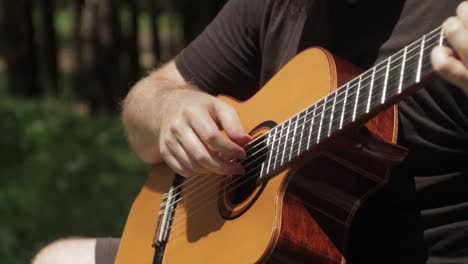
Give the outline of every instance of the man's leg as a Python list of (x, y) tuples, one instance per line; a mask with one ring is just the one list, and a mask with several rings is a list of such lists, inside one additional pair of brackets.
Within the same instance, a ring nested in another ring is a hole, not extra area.
[(95, 264), (95, 255), (96, 239), (92, 238), (68, 238), (55, 241), (51, 243), (39, 251), (39, 252), (33, 259), (32, 264), (61, 264), (65, 263), (76, 264)]
[(32, 264), (60, 264), (64, 263), (75, 264), (113, 264), (116, 256), (120, 240), (116, 238), (68, 238), (66, 239), (58, 240), (51, 243), (42, 249), (33, 259)]

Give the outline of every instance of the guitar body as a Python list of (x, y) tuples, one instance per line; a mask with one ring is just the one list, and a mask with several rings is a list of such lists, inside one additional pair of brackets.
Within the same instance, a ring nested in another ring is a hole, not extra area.
[[(404, 150), (395, 145), (397, 130), (397, 108), (393, 107), (366, 123), (367, 129), (357, 127), (314, 148), (284, 168), (268, 181), (254, 189), (245, 199), (235, 204), (231, 203), (226, 192), (227, 178), (215, 175), (203, 176), (198, 180), (188, 179), (187, 188), (181, 192), (186, 197), (178, 203), (173, 224), (162, 262), (166, 264), (191, 263), (241, 264), (262, 263), (345, 263), (349, 231), (354, 215), (366, 198), (388, 181), (391, 166), (404, 157)], [(273, 124), (279, 124), (323, 97), (359, 73), (354, 67), (340, 61), (323, 49), (313, 48), (300, 54), (289, 63), (263, 88), (253, 97), (243, 103), (227, 97), (220, 97), (233, 106), (240, 115), (244, 128), (255, 137), (267, 132)], [(156, 249), (152, 246), (158, 224), (158, 216), (164, 196), (174, 183), (175, 173), (163, 164), (155, 166), (133, 205), (124, 230), (116, 263), (153, 263)]]

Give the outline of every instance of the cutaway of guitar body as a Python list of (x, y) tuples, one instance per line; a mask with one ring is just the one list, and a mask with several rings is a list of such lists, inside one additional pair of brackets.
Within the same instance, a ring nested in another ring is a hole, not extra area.
[[(242, 203), (223, 207), (226, 177), (212, 175), (189, 181), (182, 193), (183, 198), (178, 204), (173, 224), (162, 262), (166, 264), (193, 263), (203, 264), (300, 263), (345, 263), (349, 228), (356, 212), (367, 197), (388, 181), (391, 167), (400, 161), (405, 155), (404, 149), (396, 146), (397, 120), (396, 108), (392, 107), (367, 123), (365, 127), (356, 127), (315, 147), (281, 170)], [(260, 123), (280, 124), (305, 108), (316, 102), (359, 73), (355, 68), (334, 58), (331, 54), (321, 48), (312, 48), (301, 53), (289, 63), (263, 88), (253, 97), (243, 103), (221, 95), (221, 99), (231, 104), (238, 112), (245, 129), (260, 134), (269, 128), (256, 129)], [(155, 250), (152, 245), (158, 223), (158, 217), (164, 193), (168, 192), (176, 174), (163, 164), (154, 167), (149, 178), (134, 203), (125, 227), (117, 257), (117, 263), (153, 263)], [(231, 214), (225, 212), (229, 206)]]

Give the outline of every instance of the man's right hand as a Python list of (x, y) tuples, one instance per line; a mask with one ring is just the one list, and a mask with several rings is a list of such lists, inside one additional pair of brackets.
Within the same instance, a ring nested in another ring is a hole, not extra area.
[[(162, 157), (169, 166), (178, 173), (184, 176), (191, 176), (212, 173), (223, 175), (242, 174), (243, 170), (241, 165), (233, 161), (244, 158), (246, 154), (242, 146), (251, 140), (250, 136), (244, 132), (237, 113), (230, 105), (211, 95), (191, 89), (173, 89), (165, 94), (161, 107), (162, 111), (159, 128), (159, 149)], [(221, 130), (225, 132), (224, 136)]]
[(124, 102), (123, 113), (123, 122), (129, 142), (133, 149), (142, 160), (152, 164), (164, 161), (176, 172), (186, 177), (211, 173), (223, 175), (239, 174), (243, 172), (243, 167), (234, 161), (245, 157), (245, 150), (241, 147), (251, 140), (250, 136), (245, 133), (235, 110), (228, 104), (215, 97), (201, 91), (196, 87), (187, 83), (180, 74), (172, 61), (140, 81), (133, 87)]

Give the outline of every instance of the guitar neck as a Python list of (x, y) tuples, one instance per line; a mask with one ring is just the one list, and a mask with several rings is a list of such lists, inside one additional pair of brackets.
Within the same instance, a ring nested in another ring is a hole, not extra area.
[(384, 109), (389, 107), (423, 86), (424, 82), (434, 75), (430, 60), (430, 54), (433, 48), (437, 46), (448, 45), (443, 29), (440, 27), (435, 29), (375, 66), (339, 88), (335, 91), (283, 123), (277, 126), (264, 135), (268, 151), (266, 159), (262, 165), (261, 178), (265, 177), (324, 140), (337, 133), (363, 123)]

